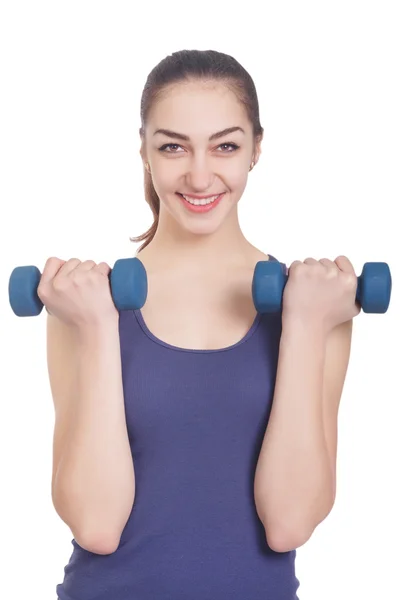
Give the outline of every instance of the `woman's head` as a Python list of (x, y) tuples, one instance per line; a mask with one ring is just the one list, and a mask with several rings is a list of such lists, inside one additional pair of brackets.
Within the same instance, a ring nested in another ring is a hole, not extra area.
[[(215, 51), (184, 50), (165, 57), (149, 74), (143, 92), (141, 102), (141, 154), (144, 166), (145, 188), (145, 197), (153, 212), (154, 223), (147, 232), (131, 240), (136, 242), (145, 240), (139, 251), (149, 244), (156, 232), (162, 217), (164, 223), (179, 227), (196, 234), (208, 234), (218, 229), (228, 216), (237, 215), (237, 204), (246, 186), (248, 173), (258, 160), (263, 132), (260, 122), (257, 93), (252, 79), (245, 69), (231, 56)], [(178, 193), (195, 196), (205, 196), (223, 193), (221, 201), (210, 210), (201, 214), (192, 211)], [(160, 129), (180, 134), (185, 138), (169, 135), (166, 131), (155, 133)], [(231, 128), (236, 129), (216, 137), (211, 136)]]

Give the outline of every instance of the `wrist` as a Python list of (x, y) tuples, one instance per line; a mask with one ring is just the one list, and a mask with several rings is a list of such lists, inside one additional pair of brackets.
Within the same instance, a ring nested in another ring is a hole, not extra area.
[(99, 321), (83, 322), (75, 326), (76, 334), (79, 340), (96, 339), (100, 339), (105, 335), (109, 335), (116, 331), (119, 332), (119, 313), (115, 316), (108, 317)]
[(293, 335), (305, 336), (308, 338), (313, 338), (317, 340), (325, 341), (328, 334), (328, 329), (322, 321), (312, 318), (305, 318), (302, 316), (293, 314), (289, 316), (283, 316), (282, 321), (282, 335)]

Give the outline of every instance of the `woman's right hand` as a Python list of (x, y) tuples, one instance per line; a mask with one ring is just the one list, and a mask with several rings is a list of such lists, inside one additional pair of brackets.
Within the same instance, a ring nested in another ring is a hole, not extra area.
[(112, 268), (103, 261), (97, 265), (93, 260), (81, 261), (75, 258), (65, 261), (52, 256), (46, 262), (37, 290), (37, 294), (49, 313), (54, 315), (66, 323), (78, 327), (95, 324), (99, 324), (106, 320), (118, 318), (119, 313), (112, 298), (109, 274)]

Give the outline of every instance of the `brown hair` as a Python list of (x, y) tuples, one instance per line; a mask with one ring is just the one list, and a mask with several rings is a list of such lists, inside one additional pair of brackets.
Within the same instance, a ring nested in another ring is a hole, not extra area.
[[(255, 139), (261, 138), (264, 131), (260, 124), (258, 99), (254, 82), (249, 74), (236, 59), (229, 55), (213, 50), (182, 50), (173, 53), (164, 58), (148, 75), (143, 91), (140, 104), (141, 126), (139, 132), (143, 141), (149, 112), (153, 104), (162, 94), (168, 85), (179, 82), (203, 81), (208, 82), (216, 81), (224, 83), (234, 92), (239, 100), (244, 106), (249, 119), (253, 126), (253, 134)], [(158, 227), (160, 200), (153, 184), (151, 175), (145, 168), (144, 173), (144, 183), (145, 199), (153, 213), (154, 221), (150, 228), (144, 233), (139, 236), (130, 238), (132, 242), (144, 241), (138, 252), (148, 245), (153, 238)]]

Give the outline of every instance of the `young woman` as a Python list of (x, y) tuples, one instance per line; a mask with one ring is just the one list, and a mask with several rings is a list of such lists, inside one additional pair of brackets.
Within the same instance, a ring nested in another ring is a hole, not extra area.
[(60, 600), (266, 600), (295, 600), (299, 585), (295, 572), (296, 548), (304, 544), (334, 506), (336, 479), (337, 414), (350, 354), (352, 319), (361, 311), (355, 301), (357, 277), (348, 258), (294, 261), (290, 266), (280, 314), (257, 314), (250, 291), (256, 262), (278, 259), (254, 247), (245, 237), (238, 221), (238, 204), (245, 190), (248, 174), (260, 159), (262, 134), (256, 90), (250, 75), (233, 57), (216, 51), (192, 51), (175, 52), (157, 64), (147, 79), (141, 102), (141, 154), (144, 165), (146, 199), (155, 217), (150, 230), (132, 241), (145, 241), (136, 255), (145, 265), (149, 284), (147, 301), (141, 310), (118, 312), (111, 298), (107, 263), (51, 258), (46, 264), (38, 291), (50, 313), (48, 317), (48, 366), (56, 413), (52, 489), (55, 510), (73, 531), (73, 552), (57, 591)]

